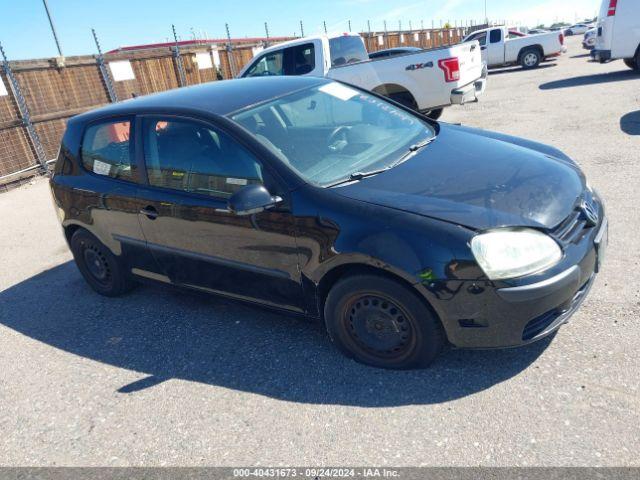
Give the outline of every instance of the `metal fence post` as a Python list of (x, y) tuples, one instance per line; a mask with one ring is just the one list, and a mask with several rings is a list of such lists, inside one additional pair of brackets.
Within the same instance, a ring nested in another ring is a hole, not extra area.
[(269, 46), (269, 41), (270, 37), (269, 33), (268, 24), (267, 22), (264, 22), (264, 25), (266, 36), (265, 48)]
[(183, 87), (187, 85), (183, 62), (180, 53), (178, 39), (175, 28), (175, 25), (172, 24), (172, 29), (174, 37), (175, 43), (173, 50), (173, 55), (178, 73), (179, 86)]
[(327, 30), (326, 21), (323, 21), (324, 33), (327, 34)]
[(233, 50), (230, 33), (229, 27), (228, 23), (225, 23), (227, 38), (228, 42), (226, 48), (229, 62), (229, 66), (231, 71), (232, 77), (236, 77), (236, 71), (235, 60), (233, 56)]
[(388, 48), (387, 45), (387, 24), (386, 20), (383, 21), (384, 29), (384, 48)]
[(1, 43), (0, 44), (0, 54), (2, 55), (4, 72), (9, 82), (10, 89), (17, 104), (22, 123), (26, 130), (29, 138), (34, 149), (36, 159), (46, 174), (50, 172), (47, 163), (46, 154), (31, 120), (31, 119), (26, 101), (22, 93), (18, 82), (12, 71)]
[(92, 28), (92, 32), (96, 45), (98, 52), (96, 59), (98, 66), (100, 72), (107, 90), (108, 95), (111, 102), (114, 103), (118, 101), (117, 95), (114, 87), (112, 81), (111, 77), (105, 64), (104, 59), (95, 29)]
[(304, 37), (304, 29), (302, 20), (300, 20), (300, 25), (301, 37)]

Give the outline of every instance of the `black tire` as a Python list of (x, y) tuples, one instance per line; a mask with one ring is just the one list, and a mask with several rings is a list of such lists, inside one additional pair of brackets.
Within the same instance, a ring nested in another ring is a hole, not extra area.
[(636, 71), (640, 71), (640, 49), (639, 49), (634, 58), (624, 59), (624, 63), (630, 68)]
[(349, 276), (336, 283), (328, 294), (324, 307), (325, 323), (331, 340), (344, 354), (360, 362), (376, 367), (395, 369), (419, 368), (428, 366), (440, 353), (445, 342), (445, 336), (440, 322), (415, 292), (394, 280), (379, 276), (366, 274)]
[(109, 297), (119, 296), (131, 290), (135, 285), (131, 278), (124, 269), (116, 256), (94, 236), (85, 229), (79, 229), (72, 235), (70, 246), (75, 261), (81, 274), (94, 291), (102, 295)]
[(519, 62), (523, 69), (527, 70), (530, 69), (537, 68), (540, 64), (542, 60), (542, 55), (539, 49), (535, 48), (527, 48), (521, 52)]
[(413, 110), (417, 111), (418, 106), (413, 96), (408, 92), (399, 92), (397, 93), (389, 94), (389, 98)]
[(439, 109), (434, 109), (429, 111), (425, 113), (426, 116), (433, 120), (437, 120), (441, 117), (444, 110), (443, 108), (437, 108)]

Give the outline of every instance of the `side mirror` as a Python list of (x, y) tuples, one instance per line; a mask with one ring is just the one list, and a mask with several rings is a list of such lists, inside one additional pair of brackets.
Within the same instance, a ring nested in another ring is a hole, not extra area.
[(265, 210), (273, 207), (282, 202), (282, 198), (276, 196), (272, 196), (264, 186), (253, 184), (244, 187), (232, 195), (228, 200), (228, 208), (230, 212), (236, 215), (248, 215), (261, 212)]

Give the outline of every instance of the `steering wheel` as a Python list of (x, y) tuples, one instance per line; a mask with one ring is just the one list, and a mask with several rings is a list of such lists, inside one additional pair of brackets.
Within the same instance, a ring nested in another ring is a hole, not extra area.
[(348, 143), (347, 134), (351, 127), (343, 125), (339, 126), (332, 131), (327, 138), (327, 143), (330, 149), (336, 151), (342, 150)]

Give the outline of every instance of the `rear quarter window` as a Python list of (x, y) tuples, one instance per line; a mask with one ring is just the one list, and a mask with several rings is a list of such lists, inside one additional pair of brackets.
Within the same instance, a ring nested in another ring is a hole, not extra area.
[(341, 36), (329, 40), (331, 64), (333, 67), (365, 61), (369, 58), (368, 53), (361, 38), (358, 36)]
[(131, 150), (131, 121), (112, 121), (91, 125), (86, 129), (83, 137), (81, 153), (82, 163), (85, 169), (95, 174), (130, 181), (135, 181), (136, 168)]

